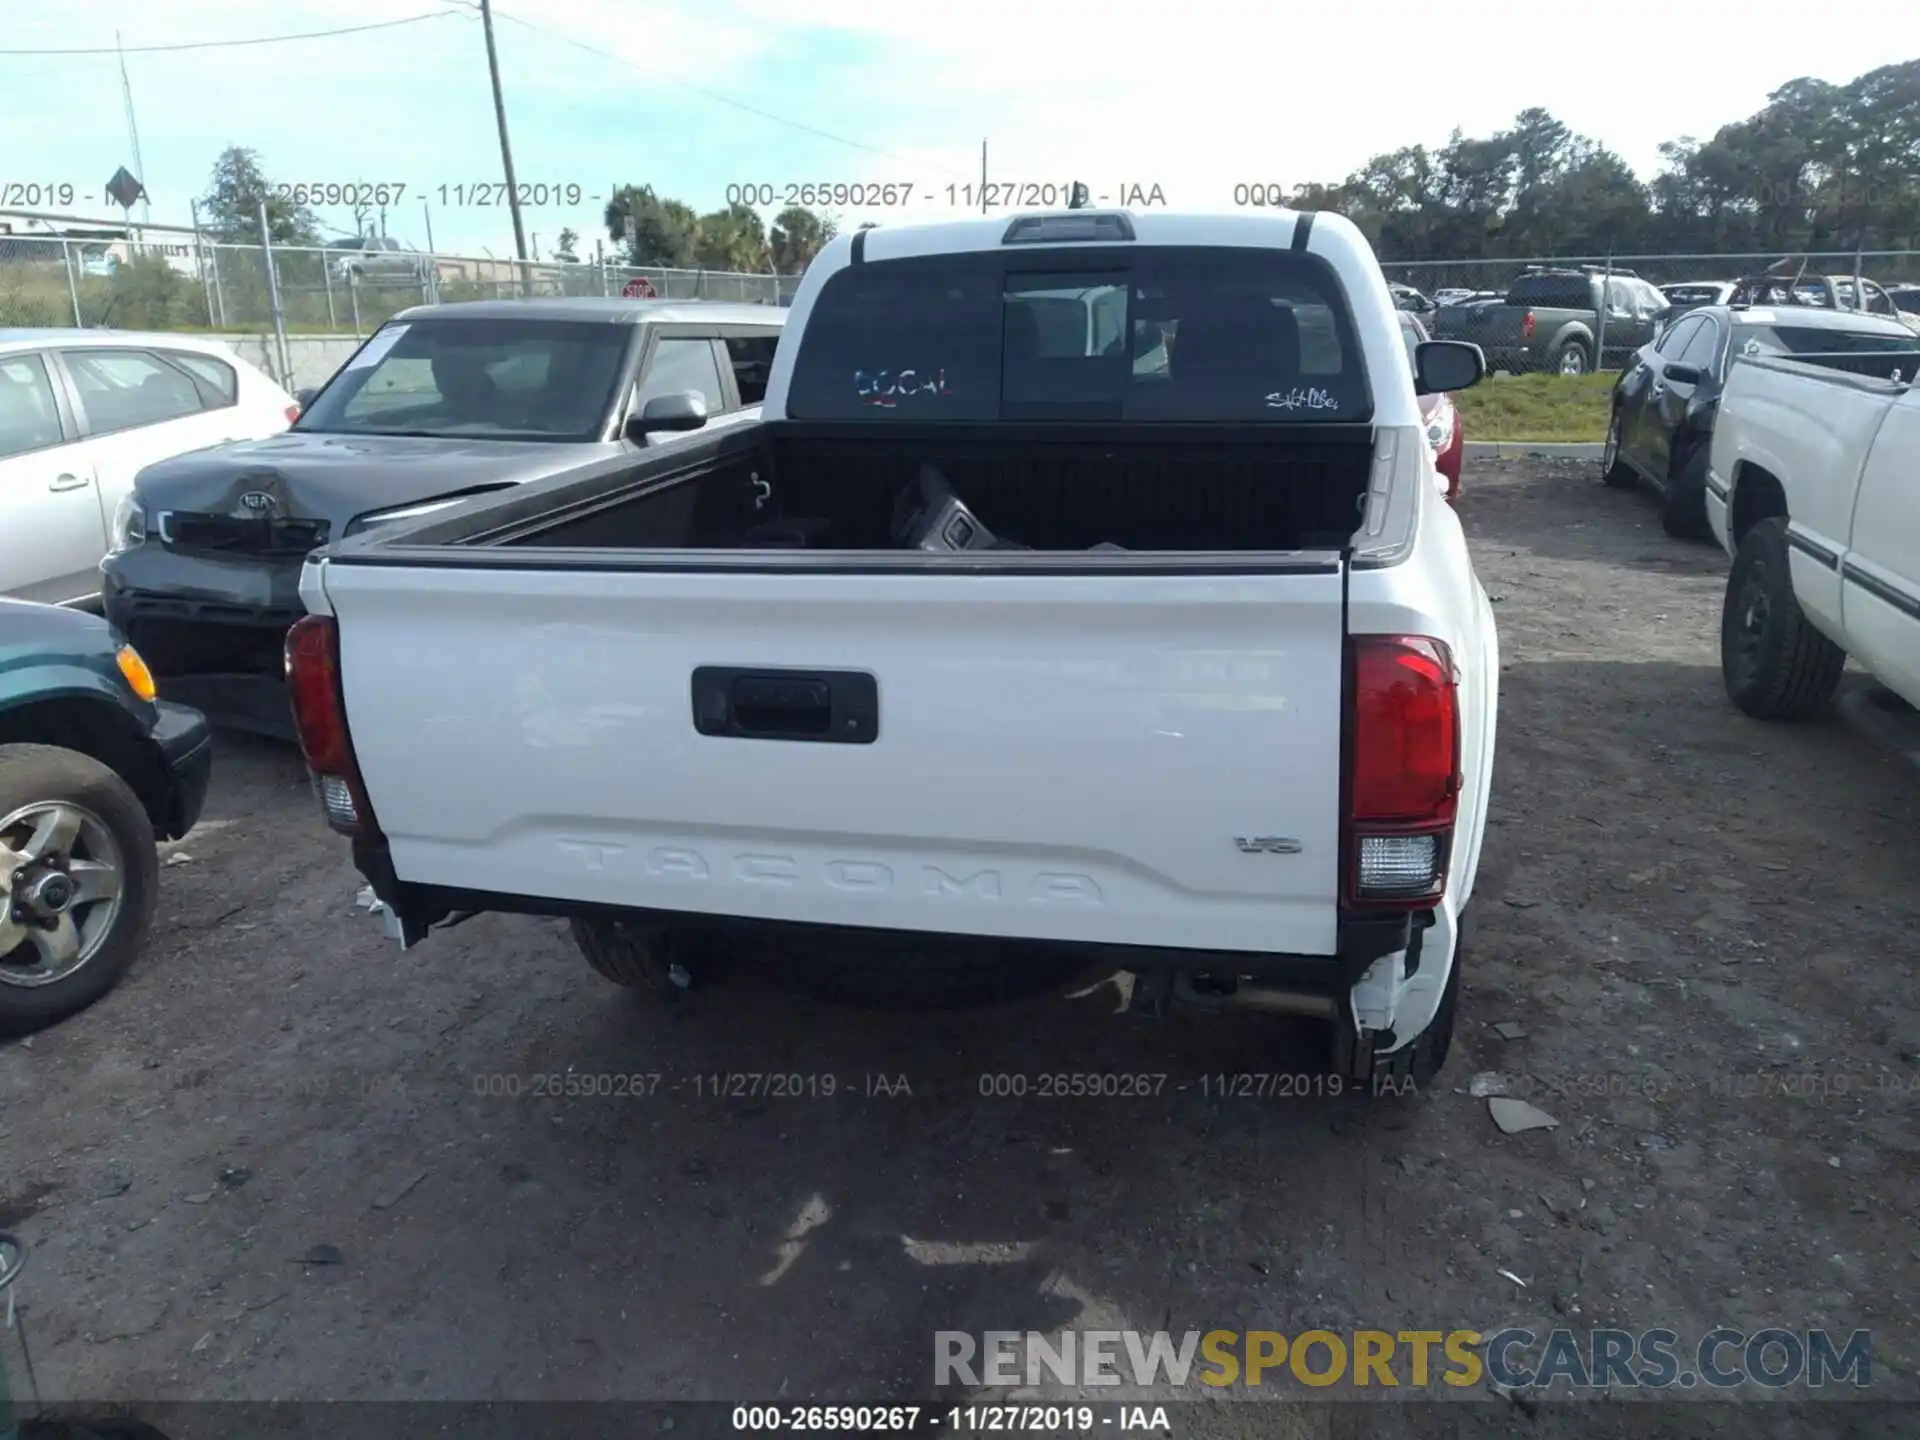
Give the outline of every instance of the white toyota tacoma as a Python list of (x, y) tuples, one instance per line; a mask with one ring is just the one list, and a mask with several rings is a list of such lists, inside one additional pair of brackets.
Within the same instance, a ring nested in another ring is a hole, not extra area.
[(1728, 374), (1714, 433), (1707, 480), (1707, 522), (1733, 560), (1723, 609), (1722, 668), (1728, 694), (1743, 711), (1761, 719), (1795, 719), (1819, 712), (1834, 696), (1849, 656), (1909, 705), (1920, 706), (1920, 393), (1920, 341), (1897, 324), (1848, 313), (1844, 323), (1804, 321), (1791, 308), (1744, 314), (1769, 341), (1752, 340)]
[(1384, 275), (1361, 232), (1335, 215), (1182, 216), (1084, 210), (861, 232), (834, 240), (810, 266), (792, 308), (757, 423), (604, 462), (339, 543), (308, 561), (287, 666), (302, 742), (329, 823), (345, 836), (403, 946), (473, 911), (565, 915), (593, 968), (619, 983), (677, 993), (748, 944), (814, 987), (872, 1003), (978, 1002), (1098, 967), (1130, 974), (1137, 1007), (1250, 1007), (1325, 1017), (1342, 1074), (1426, 1082), (1444, 1061), (1453, 1030), (1463, 933), (1486, 821), (1500, 671), (1495, 625), (1455, 514), (1435, 488), (1417, 394), (1465, 389), (1485, 373), (1477, 346), (1430, 341), (1409, 361)]

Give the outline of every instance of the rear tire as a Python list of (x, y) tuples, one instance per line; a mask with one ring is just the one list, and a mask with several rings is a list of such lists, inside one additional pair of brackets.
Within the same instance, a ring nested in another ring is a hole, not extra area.
[(1565, 376), (1583, 375), (1592, 371), (1592, 361), (1586, 346), (1580, 341), (1575, 340), (1566, 342), (1557, 348), (1550, 357), (1549, 367), (1552, 372)]
[(1829, 703), (1837, 689), (1846, 660), (1845, 651), (1813, 627), (1805, 617), (1793, 592), (1788, 564), (1787, 518), (1771, 517), (1757, 522), (1741, 541), (1729, 574), (1721, 626), (1721, 654), (1724, 685), (1732, 702), (1747, 715), (1764, 720), (1797, 720), (1817, 714)]
[(1637, 476), (1620, 456), (1620, 439), (1621, 417), (1617, 405), (1612, 411), (1603, 451), (1601, 466), (1601, 478), (1604, 484), (1612, 488), (1629, 489), (1637, 483)]
[[(0, 825), (0, 844), (9, 863), (0, 868), (0, 1034), (27, 1034), (84, 1010), (113, 990), (139, 956), (158, 893), (158, 863), (152, 823), (143, 805), (119, 774), (85, 754), (59, 747), (22, 743), (0, 747), (0, 822), (21, 814), (20, 824)], [(103, 886), (102, 866), (112, 872), (118, 900), (78, 898), (54, 906), (76, 936), (71, 959), (49, 959), (54, 910), (45, 908), (46, 891), (37, 887), (56, 871), (71, 878), (86, 875), (79, 895)], [(16, 868), (11, 859), (33, 847), (24, 837), (56, 810), (79, 817), (75, 838), (47, 843), (36, 859)], [(39, 915), (28, 897), (30, 886), (42, 903)]]
[[(713, 983), (722, 969), (719, 956), (707, 939), (671, 928), (594, 917), (572, 919), (569, 932), (589, 965), (607, 981), (661, 1002), (678, 1001), (687, 991)], [(676, 968), (684, 980), (674, 978)]]
[(1673, 458), (1665, 490), (1662, 512), (1663, 529), (1675, 538), (1697, 541), (1713, 540), (1706, 513), (1706, 476), (1710, 453), (1705, 443), (1695, 439)]

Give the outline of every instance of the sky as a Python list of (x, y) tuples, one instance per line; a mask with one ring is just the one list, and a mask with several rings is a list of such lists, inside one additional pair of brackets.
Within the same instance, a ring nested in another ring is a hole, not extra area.
[[(1883, 0), (1830, 0), (1819, 25), (1795, 27), (1792, 45), (1746, 47), (1738, 60), (1679, 69), (1671, 64), (1675, 11), (1652, 0), (1615, 0), (1600, 26), (1513, 0), (1455, 0), (1443, 10), (1372, 0), (1278, 6), (1194, 0), (1130, 12), (1091, 0), (840, 0), (812, 14), (768, 0), (504, 0), (494, 18), (509, 130), (531, 246), (545, 257), (568, 227), (590, 258), (611, 187), (636, 182), (709, 211), (742, 185), (775, 214), (791, 185), (895, 186), (875, 207), (833, 206), (843, 224), (898, 223), (979, 212), (983, 140), (990, 183), (1056, 187), (1084, 180), (1097, 202), (1118, 203), (1123, 190), (1180, 210), (1231, 210), (1238, 188), (1338, 180), (1381, 150), (1493, 132), (1536, 104), (1653, 175), (1661, 141), (1712, 132), (1759, 109), (1772, 89), (1803, 74), (1838, 82), (1920, 51), (1911, 34), (1897, 37)], [(135, 167), (114, 44), (122, 42), (153, 224), (184, 224), (220, 150), (233, 143), (254, 149), (274, 182), (391, 187), (386, 232), (409, 246), (467, 255), (511, 256), (514, 244), (478, 9), (464, 0), (140, 0), (0, 0), (0, 207), (73, 187), (73, 214), (115, 216), (102, 188), (117, 166)], [(1684, 12), (1687, 34), (1740, 34), (1749, 11), (1722, 0), (1703, 0)], [(385, 28), (282, 43), (142, 52), (134, 47), (196, 45), (365, 25)], [(328, 236), (353, 233), (348, 209), (317, 207)], [(10, 54), (94, 47), (106, 54)]]

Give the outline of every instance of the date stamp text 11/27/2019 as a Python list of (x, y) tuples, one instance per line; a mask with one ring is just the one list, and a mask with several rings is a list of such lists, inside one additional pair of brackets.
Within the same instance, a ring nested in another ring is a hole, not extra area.
[(276, 198), (295, 205), (362, 207), (396, 207), (411, 196), (428, 205), (446, 208), (506, 208), (515, 201), (523, 208), (572, 207), (602, 203), (606, 197), (580, 182), (520, 182), (510, 188), (503, 182), (467, 182), (420, 186), (405, 182), (340, 181), (281, 183), (273, 187)]

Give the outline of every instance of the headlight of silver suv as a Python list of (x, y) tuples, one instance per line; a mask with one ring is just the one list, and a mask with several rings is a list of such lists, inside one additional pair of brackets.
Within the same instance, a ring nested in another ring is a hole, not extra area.
[(144, 510), (136, 495), (130, 492), (119, 501), (111, 525), (111, 553), (120, 553), (144, 543), (146, 536), (146, 518)]

